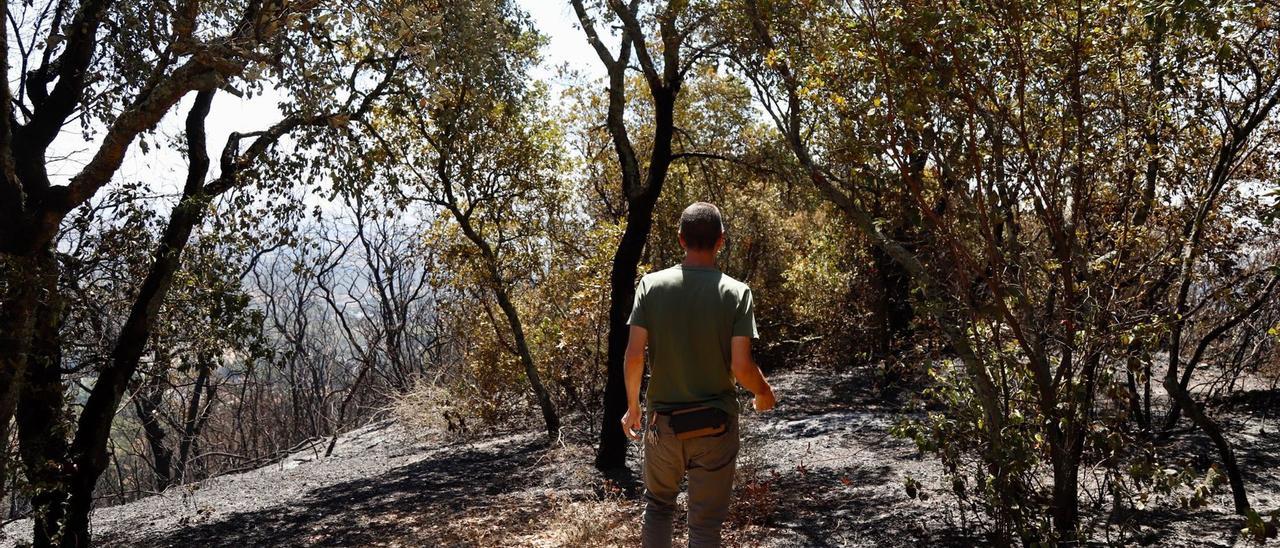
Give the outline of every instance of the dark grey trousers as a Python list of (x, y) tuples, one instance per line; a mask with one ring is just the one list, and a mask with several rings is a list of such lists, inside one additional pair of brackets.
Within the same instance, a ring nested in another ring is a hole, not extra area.
[(664, 548), (672, 546), (672, 523), (681, 480), (688, 474), (688, 501), (689, 547), (695, 548), (720, 546), (721, 526), (728, 514), (739, 444), (738, 418), (732, 414), (726, 433), (685, 440), (676, 439), (670, 427), (668, 415), (651, 415), (650, 425), (646, 430), (644, 444), (644, 478), (647, 504), (644, 516), (642, 539), (644, 548)]

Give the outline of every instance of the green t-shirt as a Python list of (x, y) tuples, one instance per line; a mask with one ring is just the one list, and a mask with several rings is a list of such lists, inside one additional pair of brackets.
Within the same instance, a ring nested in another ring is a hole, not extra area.
[(638, 285), (629, 324), (645, 328), (648, 333), (651, 369), (646, 398), (651, 409), (662, 411), (692, 405), (708, 405), (736, 414), (738, 410), (734, 380), (732, 375), (730, 341), (733, 336), (758, 337), (753, 310), (752, 296), (749, 287), (714, 268), (677, 266), (645, 275)]

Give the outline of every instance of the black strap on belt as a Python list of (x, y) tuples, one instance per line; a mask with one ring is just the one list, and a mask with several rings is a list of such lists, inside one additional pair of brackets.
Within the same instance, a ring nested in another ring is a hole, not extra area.
[(670, 426), (677, 439), (683, 440), (706, 436), (712, 436), (722, 434), (727, 430), (729, 415), (725, 411), (709, 406), (693, 406), (673, 410), (668, 413)]

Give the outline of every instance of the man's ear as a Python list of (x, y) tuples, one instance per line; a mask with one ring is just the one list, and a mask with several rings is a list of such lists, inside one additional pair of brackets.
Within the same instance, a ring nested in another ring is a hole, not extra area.
[(725, 245), (725, 234), (722, 232), (717, 240), (714, 248), (714, 252), (718, 253)]
[(682, 249), (683, 249), (687, 251), (688, 250), (688, 246), (682, 233), (678, 233), (678, 241)]

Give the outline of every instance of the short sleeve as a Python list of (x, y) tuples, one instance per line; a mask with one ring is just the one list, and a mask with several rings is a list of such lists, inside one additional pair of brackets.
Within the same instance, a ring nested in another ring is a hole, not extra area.
[(642, 278), (636, 289), (633, 307), (627, 324), (648, 329), (649, 326), (644, 305), (644, 299), (647, 289), (644, 278)]
[(753, 338), (758, 338), (758, 334), (754, 317), (753, 298), (750, 288), (746, 288), (742, 293), (735, 313), (732, 331), (732, 336), (744, 336)]

